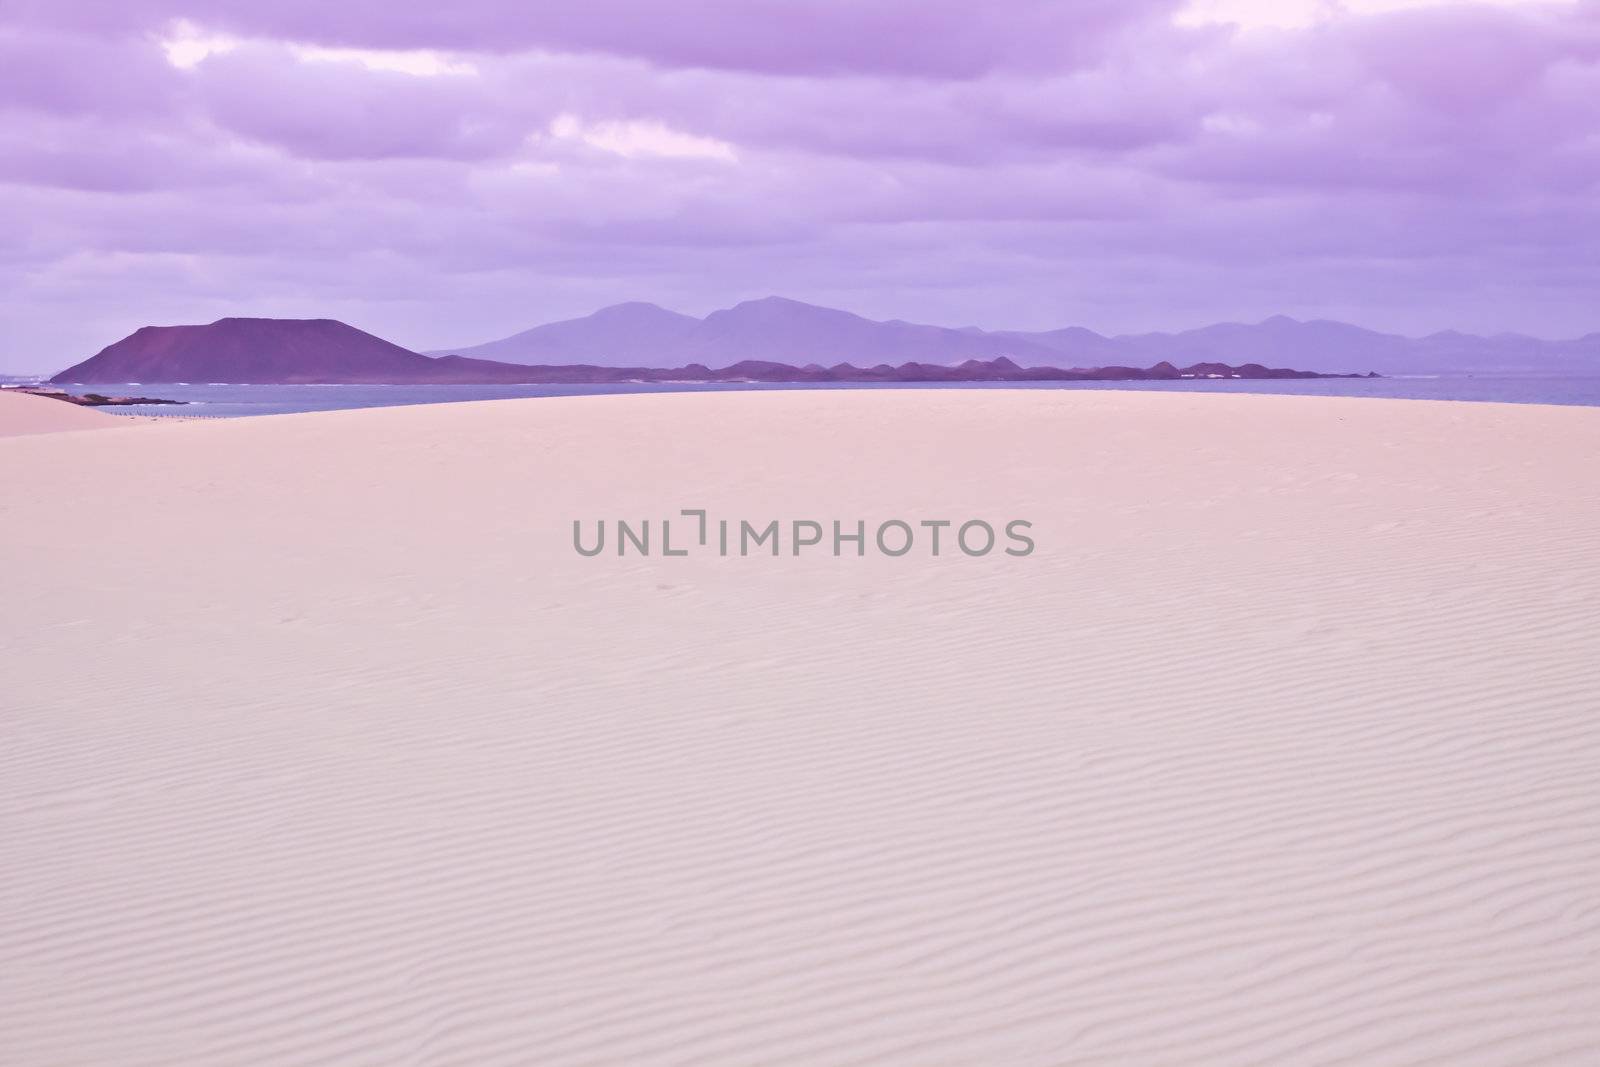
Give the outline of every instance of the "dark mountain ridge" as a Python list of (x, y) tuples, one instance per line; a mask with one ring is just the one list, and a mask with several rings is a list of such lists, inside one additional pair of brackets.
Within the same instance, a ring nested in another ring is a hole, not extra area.
[(207, 325), (147, 326), (105, 348), (91, 358), (53, 377), (51, 382), (170, 382), (264, 384), (316, 383), (329, 381), (376, 382), (427, 381), (436, 371), (436, 361), (341, 322), (329, 319), (224, 318)]
[[(171, 382), (250, 384), (490, 384), (665, 382), (887, 382), (1136, 380), (1193, 377), (1275, 378), (1320, 377), (1312, 372), (1270, 368), (1256, 363), (1235, 367), (1213, 362), (1181, 369), (1166, 361), (1152, 367), (1114, 366), (1088, 369), (1021, 365), (1009, 358), (969, 359), (955, 365), (913, 360), (893, 364), (880, 360), (862, 368), (847, 362), (798, 366), (775, 360), (745, 359), (716, 370), (702, 362), (670, 368), (641, 366), (605, 367), (590, 364), (522, 365), (456, 355), (433, 357), (418, 354), (334, 320), (284, 320), (227, 318), (205, 326), (145, 327), (51, 379), (56, 384), (102, 382), (150, 383)], [(843, 330), (852, 334), (860, 327), (839, 319)]]

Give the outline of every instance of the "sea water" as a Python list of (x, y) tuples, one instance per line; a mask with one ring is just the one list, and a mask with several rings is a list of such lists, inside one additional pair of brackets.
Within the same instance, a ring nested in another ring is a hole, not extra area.
[(512, 398), (651, 393), (818, 389), (1015, 389), (1119, 390), (1313, 395), (1600, 406), (1600, 377), (1526, 377), (1478, 375), (1341, 379), (1127, 381), (1118, 382), (956, 383), (749, 383), (526, 385), (266, 385), (99, 383), (93, 386), (71, 386), (71, 390), (143, 395), (185, 401), (183, 406), (133, 406), (101, 409), (117, 414), (230, 417)]

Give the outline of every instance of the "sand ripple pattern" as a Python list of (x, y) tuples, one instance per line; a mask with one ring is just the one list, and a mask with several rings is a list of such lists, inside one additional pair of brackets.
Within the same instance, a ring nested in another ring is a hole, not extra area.
[[(1600, 1063), (1600, 463), (1600, 411), (1441, 403), (1156, 394), (913, 391), (532, 400), (107, 430), (0, 440), (0, 1065), (50, 1065), (1182, 1065), (1586, 1065)], [(567, 543), (571, 517), (660, 515), (693, 505), (739, 517), (1030, 517), (1041, 547), (1030, 560), (578, 560)]]

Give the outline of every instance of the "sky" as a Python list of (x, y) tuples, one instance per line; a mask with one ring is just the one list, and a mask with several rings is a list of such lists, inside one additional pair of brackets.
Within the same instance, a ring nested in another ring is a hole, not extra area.
[(649, 300), (693, 315), (774, 293), (885, 318), (1018, 330), (1082, 325), (1113, 334), (1270, 317), (1328, 317), (1417, 336), (1440, 329), (1574, 337), (1600, 328), (1600, 0), (985, 0), (606, 0), (416, 4), (366, 0), (0, 0), (0, 372), (54, 371), (145, 325), (205, 322), (230, 315), (338, 318), (416, 349), (469, 345), (625, 300)]

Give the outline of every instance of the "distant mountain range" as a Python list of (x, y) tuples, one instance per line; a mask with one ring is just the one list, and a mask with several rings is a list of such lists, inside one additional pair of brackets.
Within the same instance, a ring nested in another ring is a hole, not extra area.
[(946, 328), (898, 321), (875, 321), (840, 310), (773, 297), (742, 303), (699, 319), (644, 303), (615, 304), (583, 318), (551, 323), (490, 343), (422, 355), (335, 320), (226, 318), (207, 325), (144, 327), (53, 378), (52, 382), (417, 383), (442, 382), (561, 382), (643, 380), (730, 380), (764, 367), (765, 380), (937, 380), (937, 368), (988, 367), (968, 373), (1016, 377), (1029, 368), (1051, 368), (1097, 378), (1101, 371), (1153, 374), (1159, 366), (1181, 375), (1201, 364), (1263, 372), (1273, 366), (1325, 373), (1433, 374), (1454, 372), (1600, 375), (1600, 333), (1569, 341), (1545, 341), (1520, 335), (1484, 337), (1448, 332), (1414, 340), (1331, 321), (1304, 322), (1278, 316), (1257, 324), (1220, 324), (1190, 331), (1108, 337), (1080, 327), (1038, 332)]
[(937, 364), (1008, 357), (1032, 365), (1058, 365), (1061, 351), (1012, 337), (893, 321), (880, 323), (848, 312), (776, 297), (745, 302), (698, 319), (643, 302), (609, 306), (587, 317), (548, 324), (487, 344), (432, 352), (523, 364), (669, 367), (695, 363), (716, 368), (751, 359), (800, 365), (845, 362), (866, 365), (912, 361)]
[(693, 363), (717, 367), (748, 359), (829, 365), (839, 360), (863, 365), (906, 360), (942, 364), (1007, 357), (1024, 366), (1147, 366), (1162, 362), (1184, 365), (1202, 362), (1285, 364), (1312, 370), (1343, 373), (1426, 374), (1461, 372), (1600, 374), (1600, 332), (1571, 341), (1546, 341), (1514, 333), (1484, 337), (1444, 331), (1418, 340), (1327, 320), (1299, 321), (1279, 315), (1257, 324), (1224, 323), (1181, 332), (1105, 336), (1081, 327), (1035, 332), (945, 328), (893, 320), (882, 321), (777, 297), (745, 302), (698, 319), (645, 303), (615, 304), (586, 317), (542, 325), (497, 341), (433, 352), (525, 364), (665, 367)]

